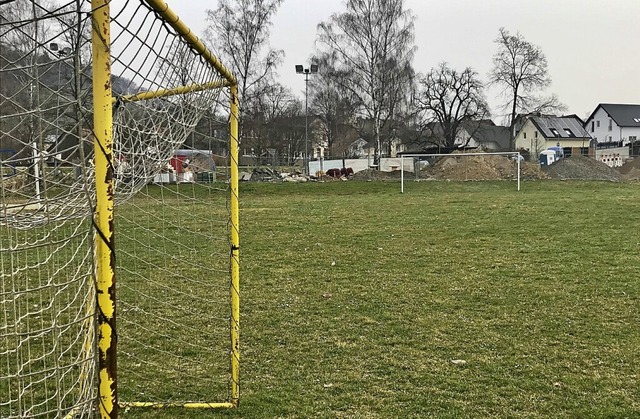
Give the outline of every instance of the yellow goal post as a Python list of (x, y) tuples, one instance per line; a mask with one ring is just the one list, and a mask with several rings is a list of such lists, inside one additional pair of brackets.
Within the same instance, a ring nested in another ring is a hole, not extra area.
[(80, 418), (93, 417), (116, 418), (123, 408), (233, 408), (239, 404), (239, 328), (240, 322), (238, 156), (238, 91), (236, 78), (163, 0), (17, 0), (0, 2), (0, 199), (0, 418), (47, 417)]

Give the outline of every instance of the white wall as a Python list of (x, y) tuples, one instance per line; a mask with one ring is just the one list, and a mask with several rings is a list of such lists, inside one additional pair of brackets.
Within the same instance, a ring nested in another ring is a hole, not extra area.
[[(636, 140), (640, 142), (640, 127), (618, 127), (615, 121), (611, 120), (612, 131), (609, 130), (609, 115), (600, 107), (597, 112), (587, 122), (585, 129), (599, 142), (624, 141), (626, 145), (630, 136), (636, 136)], [(598, 121), (600, 122), (600, 126), (598, 128)]]
[(531, 120), (527, 119), (524, 125), (519, 132), (515, 139), (515, 146), (517, 150), (521, 149), (529, 151), (532, 157), (537, 160), (539, 153), (547, 148), (546, 140), (542, 134), (537, 129)]
[(621, 135), (627, 145), (627, 141), (631, 141), (629, 137), (635, 136), (635, 141), (636, 143), (640, 142), (640, 127), (625, 127), (621, 128)]
[[(322, 162), (322, 169), (321, 169), (321, 161), (309, 161), (309, 173), (314, 174), (318, 171), (322, 170), (325, 172), (330, 169), (337, 168), (339, 169), (343, 167), (343, 160), (339, 159), (340, 160), (326, 160)], [(348, 168), (352, 168), (355, 173), (370, 168), (373, 164), (373, 159), (344, 159), (344, 167)], [(400, 170), (401, 159), (399, 158), (381, 158), (381, 170), (384, 171)], [(413, 172), (413, 159), (407, 157), (404, 161), (404, 170), (407, 171)]]

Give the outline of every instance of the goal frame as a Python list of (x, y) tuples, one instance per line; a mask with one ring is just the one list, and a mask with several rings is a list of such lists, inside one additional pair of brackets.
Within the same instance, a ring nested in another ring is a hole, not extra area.
[(494, 155), (495, 156), (514, 156), (517, 163), (516, 167), (517, 191), (521, 191), (521, 162), (522, 158), (520, 152), (481, 152), (463, 153), (453, 154), (431, 153), (406, 153), (400, 155), (401, 165), (400, 163), (401, 171), (401, 193), (404, 193), (404, 158), (429, 157), (465, 157)]
[[(92, 34), (94, 131), (96, 202), (93, 218), (97, 233), (95, 237), (95, 264), (98, 320), (97, 329), (99, 416), (105, 418), (116, 418), (120, 407), (176, 407), (175, 403), (149, 403), (141, 402), (119, 403), (117, 389), (117, 360), (115, 250), (113, 245), (114, 231), (114, 189), (113, 120), (112, 111), (115, 100), (112, 95), (111, 82), (110, 2), (106, 0), (92, 0)], [(144, 0), (161, 18), (170, 27), (195, 51), (217, 70), (224, 81), (180, 86), (172, 89), (151, 91), (119, 99), (126, 101), (133, 101), (171, 96), (177, 94), (215, 88), (230, 87), (229, 121), (230, 135), (230, 205), (230, 308), (230, 395), (228, 401), (216, 403), (183, 403), (179, 406), (190, 408), (234, 408), (239, 402), (239, 253), (238, 126), (239, 111), (237, 79), (208, 49), (180, 19), (164, 0)]]

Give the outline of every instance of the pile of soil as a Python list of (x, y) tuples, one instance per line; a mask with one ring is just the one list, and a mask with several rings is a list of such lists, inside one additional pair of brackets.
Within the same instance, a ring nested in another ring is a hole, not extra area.
[[(483, 156), (471, 156), (458, 158), (454, 155), (442, 158), (433, 165), (425, 169), (433, 179), (464, 180), (513, 180), (516, 176), (516, 168), (517, 162), (506, 156), (489, 155)], [(538, 164), (527, 162), (521, 162), (521, 179), (542, 179), (547, 177), (545, 173), (541, 170)]]
[(621, 174), (623, 179), (628, 180), (640, 180), (640, 158), (635, 158), (630, 160), (629, 160), (622, 166), (617, 169)]
[[(367, 169), (360, 171), (356, 172), (352, 177), (353, 179), (358, 180), (373, 180), (377, 181), (384, 180), (393, 180), (400, 179), (401, 175), (401, 171), (397, 170), (389, 172), (380, 171), (373, 169)], [(405, 176), (413, 175), (411, 173), (405, 172)]]
[(550, 178), (557, 179), (603, 180), (608, 181), (619, 181), (623, 178), (620, 172), (606, 165), (606, 164), (584, 156), (572, 156), (568, 158), (563, 159), (549, 166), (544, 166), (543, 169)]
[[(572, 156), (548, 166), (541, 166), (536, 162), (521, 161), (521, 180), (554, 179), (602, 180), (607, 181), (640, 180), (640, 158), (632, 160), (617, 170), (608, 166), (604, 163), (584, 156)], [(516, 161), (512, 158), (505, 156), (491, 155), (458, 157), (454, 154), (441, 158), (431, 165), (424, 167), (420, 174), (420, 179), (463, 181), (486, 180), (514, 180), (516, 175)], [(356, 173), (353, 179), (378, 181), (400, 179), (400, 171), (386, 172), (380, 172), (376, 170), (368, 169)], [(413, 173), (405, 172), (407, 178), (413, 178)]]

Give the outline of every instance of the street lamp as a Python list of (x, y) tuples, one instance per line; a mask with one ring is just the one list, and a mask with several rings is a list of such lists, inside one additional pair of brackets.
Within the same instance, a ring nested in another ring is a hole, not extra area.
[(309, 68), (306, 68), (302, 65), (295, 65), (296, 73), (299, 74), (304, 74), (305, 78), (305, 155), (303, 161), (304, 166), (306, 174), (309, 175), (309, 170), (308, 163), (309, 165), (308, 131), (308, 88), (309, 74), (314, 74), (318, 72), (318, 64), (311, 64)]
[(58, 169), (58, 149), (60, 141), (60, 129), (59, 131), (60, 123), (60, 96), (62, 95), (61, 80), (61, 67), (67, 57), (71, 55), (72, 49), (68, 46), (63, 47), (55, 42), (50, 42), (48, 50), (60, 59), (57, 64), (58, 70), (57, 86), (56, 105), (56, 115), (55, 124), (56, 128), (53, 160), (56, 173)]
[[(57, 90), (56, 118), (56, 127), (58, 127), (59, 112), (61, 89), (61, 72), (62, 62), (70, 55), (72, 51), (70, 47), (66, 47), (60, 48), (60, 44), (53, 42), (49, 44), (49, 51), (60, 59), (57, 66), (58, 67)], [(58, 131), (55, 133), (58, 134)]]
[[(41, 185), (46, 167), (41, 163), (45, 161), (44, 143), (39, 132), (40, 142), (36, 141), (36, 139), (32, 137), (33, 174), (35, 186), (35, 196), (39, 207), (41, 204)], [(43, 44), (39, 44), (38, 46), (48, 51), (62, 60), (71, 53), (71, 48), (67, 47), (60, 49), (56, 42), (52, 42), (47, 46)], [(56, 118), (55, 122), (56, 128), (56, 137), (55, 152), (57, 148), (59, 118), (60, 86), (61, 82), (60, 63), (58, 63), (58, 71), (56, 113)], [(30, 102), (33, 103), (33, 96), (34, 84), (32, 79), (29, 89)], [(33, 122), (31, 122), (31, 130), (34, 132)], [(36, 49), (36, 55), (39, 53)], [(38, 107), (42, 104), (38, 103)]]
[(61, 49), (59, 48), (59, 44), (55, 42), (53, 42), (49, 44), (49, 50), (55, 53), (55, 55), (62, 56), (66, 56), (70, 54), (71, 52), (71, 48), (67, 46), (68, 47), (64, 47)]

